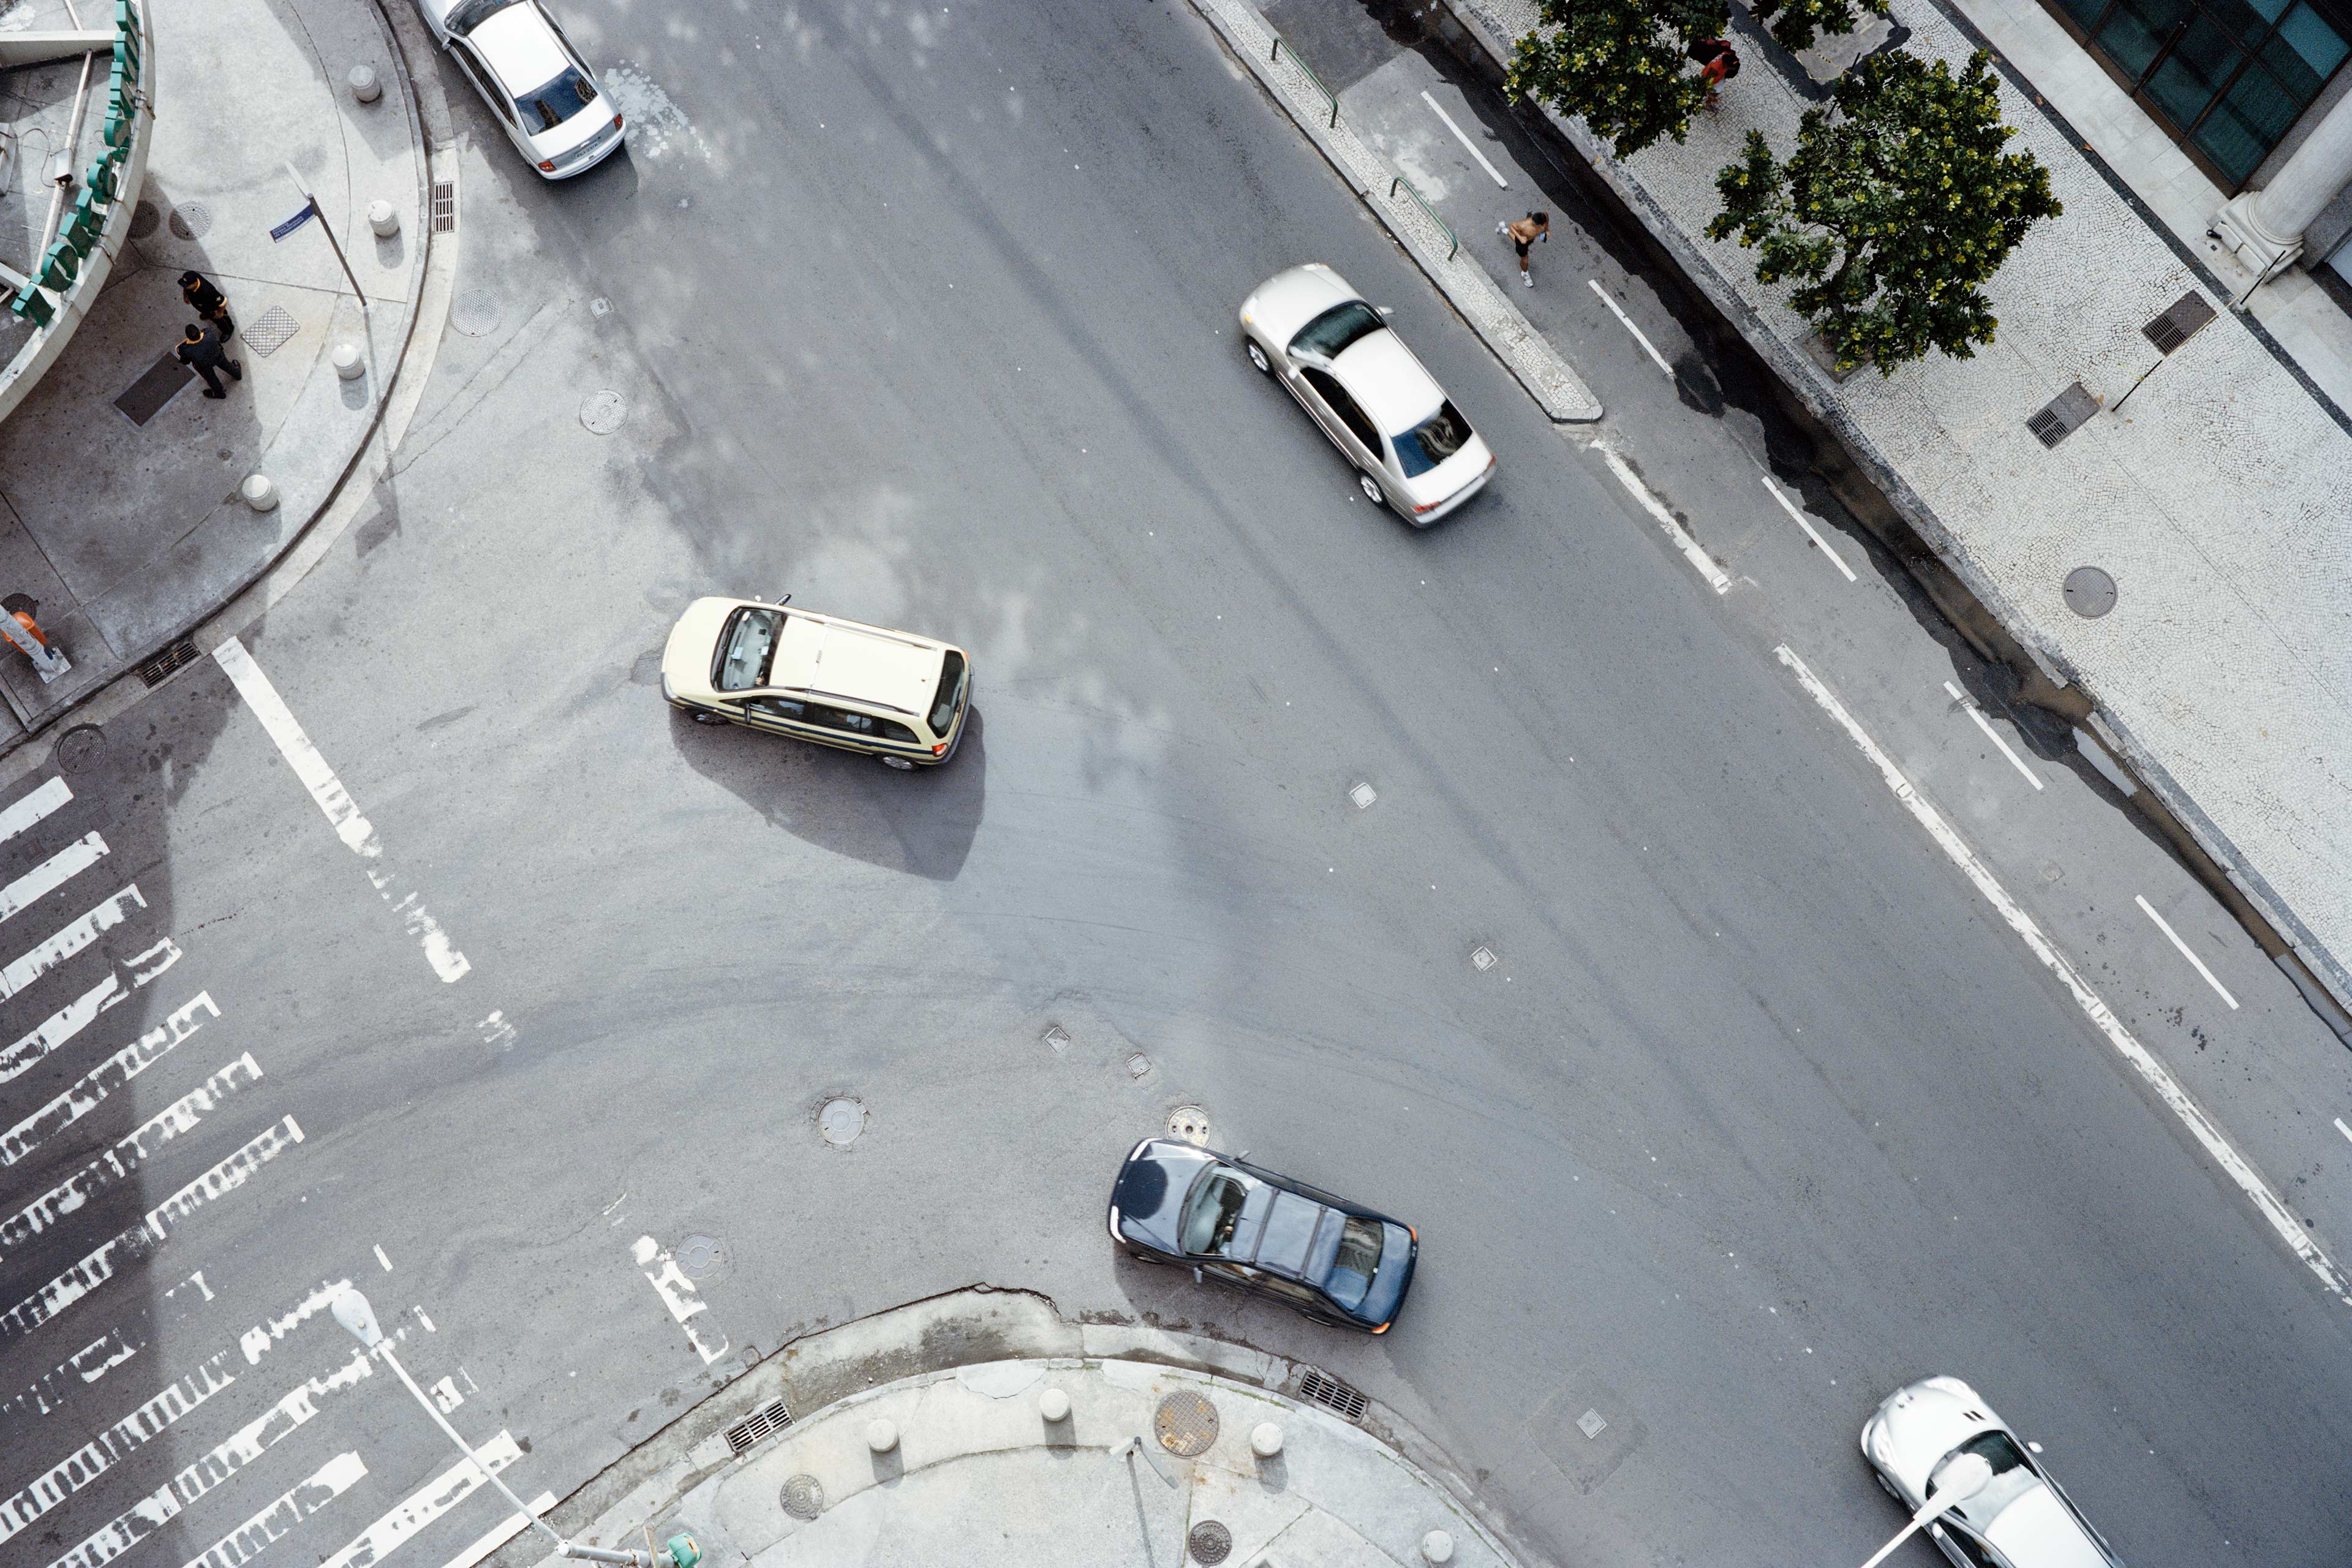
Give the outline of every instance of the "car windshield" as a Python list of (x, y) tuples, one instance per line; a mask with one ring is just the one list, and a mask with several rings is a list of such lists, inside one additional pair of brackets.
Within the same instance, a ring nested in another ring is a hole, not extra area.
[(1224, 1167), (1213, 1168), (1200, 1180), (1185, 1204), (1180, 1226), (1180, 1238), (1184, 1253), (1194, 1256), (1225, 1256), (1233, 1247), (1236, 1227), (1253, 1184), (1248, 1178)]
[(951, 723), (956, 706), (961, 700), (967, 671), (964, 658), (961, 654), (950, 651), (945, 654), (937, 690), (938, 700), (929, 716), (929, 727), (935, 736), (944, 736)]
[[(1937, 1466), (1937, 1476), (1961, 1456), (1973, 1454), (1984, 1458), (1992, 1469), (1992, 1478), (1981, 1490), (1954, 1507), (1952, 1511), (1980, 1534), (1990, 1527), (1992, 1521), (2015, 1500), (2042, 1484), (2012, 1438), (2006, 1432), (1992, 1430), (1981, 1433), (1958, 1447)], [(1930, 1495), (1932, 1499), (1937, 1478), (1930, 1477)]]
[(722, 632), (713, 669), (712, 682), (719, 690), (732, 691), (756, 688), (765, 683), (783, 616), (777, 610), (746, 605), (733, 613)]
[(446, 24), (451, 33), (460, 36), (467, 35), (490, 16), (513, 5), (521, 4), (524, 0), (467, 0), (449, 15)]
[(1370, 332), (1385, 330), (1381, 319), (1373, 309), (1359, 299), (1333, 307), (1314, 319), (1293, 338), (1289, 348), (1294, 354), (1307, 353), (1333, 360), (1344, 350)]
[(597, 96), (593, 85), (579, 68), (568, 63), (561, 74), (531, 91), (517, 96), (516, 106), (526, 133), (536, 134), (551, 130), (580, 112)]
[(1430, 471), (1461, 450), (1472, 437), (1471, 427), (1449, 401), (1443, 402), (1437, 413), (1410, 431), (1395, 436), (1393, 445), (1406, 478), (1411, 478)]
[(1380, 1222), (1350, 1215), (1345, 1219), (1333, 1264), (1323, 1283), (1323, 1289), (1340, 1306), (1352, 1312), (1360, 1307), (1379, 1266), (1383, 1244), (1383, 1227)]

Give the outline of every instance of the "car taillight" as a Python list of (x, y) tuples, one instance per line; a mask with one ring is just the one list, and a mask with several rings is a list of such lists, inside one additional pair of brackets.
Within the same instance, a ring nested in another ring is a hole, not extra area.
[(1422, 505), (1417, 505), (1412, 509), (1416, 516), (1424, 513), (1435, 509), (1441, 502), (1433, 502)]
[(617, 113), (614, 118), (612, 123), (614, 129), (622, 129), (624, 125), (624, 117)]
[(947, 748), (944, 742), (933, 745), (932, 752), (935, 756), (942, 755)]
[(556, 166), (552, 160), (541, 160), (537, 166), (542, 172), (553, 172)]
[(1370, 1331), (1376, 1334), (1384, 1333), (1392, 1326), (1392, 1321), (1381, 1324), (1373, 1328)]

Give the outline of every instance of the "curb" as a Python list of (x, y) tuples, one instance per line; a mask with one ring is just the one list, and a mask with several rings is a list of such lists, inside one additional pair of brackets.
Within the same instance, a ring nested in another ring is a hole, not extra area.
[(1192, 5), (1369, 207), (1483, 341), (1555, 423), (1591, 423), (1602, 417), (1602, 405), (1571, 366), (1530, 322), (1404, 180), (1339, 120), (1337, 100), (1285, 45), (1258, 11), (1244, 0), (1191, 0)]

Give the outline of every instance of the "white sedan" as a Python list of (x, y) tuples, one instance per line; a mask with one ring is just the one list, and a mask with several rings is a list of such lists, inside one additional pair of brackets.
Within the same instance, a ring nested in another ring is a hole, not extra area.
[(1424, 367), (1370, 306), (1331, 268), (1315, 263), (1291, 268), (1265, 282), (1244, 301), (1239, 315), (1245, 351), (1255, 368), (1275, 377), (1300, 403), (1358, 470), (1367, 498), (1391, 508), (1416, 526), (1426, 526), (1458, 507), (1489, 480), (1496, 458)]
[(436, 37), (452, 55), (511, 140), (541, 175), (552, 181), (579, 174), (618, 150), (624, 138), (624, 117), (606, 96), (551, 13), (537, 0), (418, 0), (420, 10)]
[(1981, 1460), (1990, 1479), (1948, 1509), (1927, 1531), (1956, 1568), (2119, 1568), (2105, 1542), (2031, 1452), (1967, 1384), (1950, 1376), (1932, 1376), (1899, 1390), (1886, 1399), (1864, 1425), (1861, 1448), (1883, 1486), (1906, 1510), (1916, 1513), (1962, 1460)]

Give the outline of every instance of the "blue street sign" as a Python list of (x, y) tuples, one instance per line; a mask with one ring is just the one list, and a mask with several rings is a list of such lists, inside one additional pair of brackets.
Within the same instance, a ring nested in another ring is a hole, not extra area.
[(298, 213), (272, 228), (270, 232), (273, 242), (281, 241), (290, 234), (317, 215), (315, 202), (306, 202), (305, 206)]

